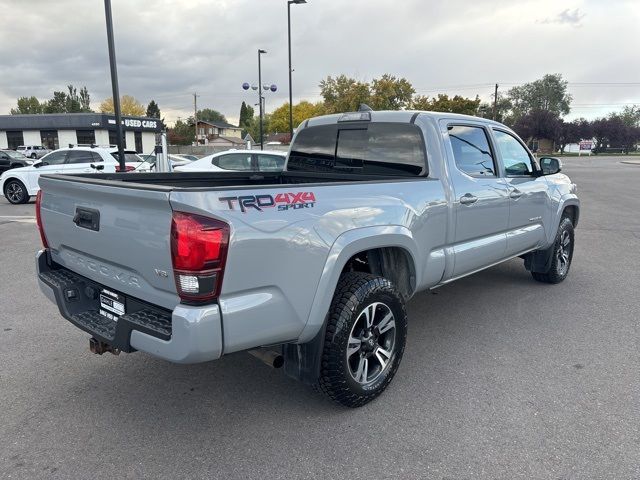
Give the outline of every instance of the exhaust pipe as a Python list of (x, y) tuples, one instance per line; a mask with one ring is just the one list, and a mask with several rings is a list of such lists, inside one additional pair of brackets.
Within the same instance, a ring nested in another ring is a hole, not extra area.
[(100, 341), (92, 337), (89, 341), (90, 345), (89, 347), (91, 352), (95, 354), (101, 355), (108, 352), (116, 355), (120, 355), (120, 350), (110, 345)]
[(267, 365), (273, 368), (281, 368), (284, 364), (284, 357), (279, 353), (272, 350), (260, 349), (255, 349), (251, 350), (247, 350), (249, 354), (260, 360)]

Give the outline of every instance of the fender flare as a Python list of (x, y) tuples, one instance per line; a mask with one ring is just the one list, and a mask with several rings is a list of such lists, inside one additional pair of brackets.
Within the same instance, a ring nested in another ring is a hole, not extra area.
[(416, 276), (415, 285), (421, 285), (422, 270), (417, 266), (421, 265), (418, 246), (411, 232), (407, 227), (394, 225), (380, 225), (355, 229), (344, 233), (337, 238), (330, 249), (319, 281), (306, 324), (299, 336), (298, 343), (303, 343), (311, 341), (323, 327), (340, 275), (348, 260), (354, 255), (360, 252), (377, 248), (392, 247), (402, 248), (408, 255)]
[(560, 198), (558, 202), (558, 207), (555, 213), (552, 226), (554, 227), (548, 232), (547, 245), (551, 244), (555, 241), (555, 237), (561, 220), (563, 211), (569, 206), (573, 206), (576, 207), (576, 221), (574, 227), (577, 227), (577, 225), (580, 213), (580, 201), (576, 195), (572, 193), (567, 193)]

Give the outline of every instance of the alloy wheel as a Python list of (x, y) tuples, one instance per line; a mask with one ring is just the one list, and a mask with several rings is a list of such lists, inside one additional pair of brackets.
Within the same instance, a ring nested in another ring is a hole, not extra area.
[(22, 186), (16, 182), (12, 182), (7, 186), (6, 190), (6, 194), (11, 203), (18, 203), (22, 200), (24, 193)]
[(556, 254), (558, 265), (560, 275), (565, 275), (568, 270), (571, 252), (571, 238), (569, 232), (565, 230), (561, 235), (560, 240)]
[(357, 318), (352, 327), (349, 337), (346, 355), (349, 372), (352, 378), (360, 384), (368, 384), (376, 380), (390, 364), (394, 352), (396, 332), (395, 317), (389, 306), (381, 302), (375, 302), (364, 308)]

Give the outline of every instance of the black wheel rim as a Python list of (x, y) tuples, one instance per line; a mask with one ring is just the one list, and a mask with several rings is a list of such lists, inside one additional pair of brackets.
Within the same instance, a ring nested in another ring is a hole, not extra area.
[(11, 203), (18, 203), (22, 200), (24, 193), (23, 187), (19, 183), (13, 182), (7, 186), (6, 190), (6, 194)]
[(360, 384), (369, 384), (375, 381), (384, 371), (388, 369), (392, 359), (396, 342), (396, 334), (395, 317), (389, 306), (381, 302), (374, 302), (363, 309), (358, 316), (352, 327), (349, 337), (346, 355), (349, 372), (354, 381)]
[(571, 255), (571, 237), (569, 231), (565, 230), (561, 234), (560, 239), (556, 253), (557, 264), (558, 266), (558, 271), (560, 275), (565, 275), (568, 271), (570, 263)]

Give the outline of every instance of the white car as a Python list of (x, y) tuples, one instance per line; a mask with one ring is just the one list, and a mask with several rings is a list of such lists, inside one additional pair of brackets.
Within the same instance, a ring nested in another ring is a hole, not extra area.
[(176, 171), (184, 172), (197, 171), (220, 171), (218, 170), (233, 171), (270, 172), (279, 172), (283, 170), (286, 157), (286, 152), (271, 150), (229, 150), (204, 157), (186, 165), (175, 168)]
[[(119, 166), (117, 158), (117, 148), (109, 147), (88, 147), (81, 146), (59, 149), (46, 155), (32, 165), (8, 170), (0, 175), (0, 190), (11, 204), (27, 203), (32, 195), (36, 195), (39, 189), (38, 178), (44, 174), (62, 174), (95, 173), (103, 172), (108, 173), (113, 173), (119, 170)], [(127, 171), (149, 171), (145, 164), (135, 152), (125, 151)]]
[(17, 147), (16, 151), (22, 154), (26, 157), (33, 159), (40, 158), (49, 153), (51, 151), (46, 148), (40, 145), (21, 145)]
[[(169, 154), (168, 156), (171, 163), (172, 168), (179, 166), (187, 165), (193, 161), (192, 156), (190, 155)], [(155, 154), (146, 154), (141, 156), (146, 163), (147, 163), (150, 170), (155, 170), (156, 156)]]

